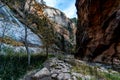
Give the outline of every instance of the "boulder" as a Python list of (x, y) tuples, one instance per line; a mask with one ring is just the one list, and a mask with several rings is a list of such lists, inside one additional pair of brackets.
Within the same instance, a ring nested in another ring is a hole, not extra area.
[(51, 78), (56, 79), (57, 79), (57, 75), (59, 74), (53, 74), (52, 73)]
[(50, 76), (50, 74), (49, 70), (45, 67), (39, 71), (32, 76), (32, 78), (37, 80), (38, 79), (45, 77)]

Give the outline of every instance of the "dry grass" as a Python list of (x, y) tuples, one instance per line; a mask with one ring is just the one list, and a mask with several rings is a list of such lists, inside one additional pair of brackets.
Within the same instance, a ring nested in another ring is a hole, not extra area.
[(0, 42), (8, 44), (15, 46), (23, 46), (25, 45), (21, 42), (16, 41), (8, 37), (4, 37), (6, 38), (0, 38)]

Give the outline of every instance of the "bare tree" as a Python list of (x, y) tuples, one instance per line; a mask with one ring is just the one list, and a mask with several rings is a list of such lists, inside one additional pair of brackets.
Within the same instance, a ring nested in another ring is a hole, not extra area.
[(27, 38), (28, 34), (27, 35), (28, 30), (27, 32), (27, 27), (25, 25), (25, 39), (24, 37), (25, 43), (24, 44), (27, 52), (28, 58), (28, 65), (30, 65), (31, 61), (31, 57), (30, 52), (28, 46)]
[[(25, 26), (25, 38), (24, 39), (25, 43), (24, 44), (27, 52), (28, 58), (28, 65), (30, 65), (31, 61), (31, 57), (28, 45), (27, 39), (28, 33), (27, 34), (28, 30), (27, 32), (27, 26), (30, 26), (27, 24), (25, 24), (24, 28)], [(26, 11), (30, 11), (30, 7), (31, 7), (32, 0), (27, 0), (25, 1), (24, 10), (24, 14)], [(25, 22), (27, 21), (25, 15), (23, 18)]]
[(29, 49), (28, 39), (28, 35), (31, 35), (29, 34), (28, 34), (28, 30), (27, 26), (24, 26), (24, 29), (20, 32), (24, 32), (24, 37), (21, 37), (21, 40), (25, 47), (28, 58), (28, 65), (30, 65), (31, 61), (31, 57)]

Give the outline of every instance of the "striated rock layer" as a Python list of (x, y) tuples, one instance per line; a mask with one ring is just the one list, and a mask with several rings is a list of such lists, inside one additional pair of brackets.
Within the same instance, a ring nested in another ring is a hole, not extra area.
[(113, 58), (117, 57), (120, 58), (119, 56), (120, 54), (120, 0), (76, 0), (76, 5), (78, 17), (78, 24), (76, 36), (77, 48), (77, 52), (75, 56), (78, 58), (91, 60), (98, 61), (103, 61), (107, 60), (107, 62), (113, 60)]
[[(75, 44), (75, 37), (76, 27), (74, 22), (68, 18), (67, 18), (65, 14), (59, 10), (46, 5), (44, 1), (42, 0), (27, 0), (23, 1), (19, 0), (1, 0), (1, 2), (8, 6), (14, 14), (11, 14), (22, 23), (28, 27), (31, 31), (37, 35), (44, 44), (41, 46), (39, 47), (45, 48), (45, 44), (46, 42), (48, 46), (48, 41), (51, 49), (60, 51), (65, 52), (70, 52)], [(45, 37), (50, 37), (46, 39)], [(33, 37), (30, 38), (34, 39)]]

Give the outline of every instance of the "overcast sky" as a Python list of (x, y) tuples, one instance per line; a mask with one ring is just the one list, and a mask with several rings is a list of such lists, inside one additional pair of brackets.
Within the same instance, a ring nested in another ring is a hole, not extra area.
[(44, 0), (48, 6), (50, 6), (58, 9), (65, 13), (67, 17), (71, 18), (76, 17), (76, 11), (75, 4), (75, 0)]

